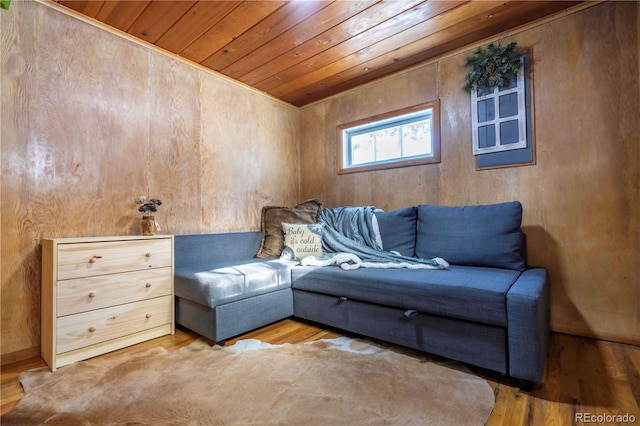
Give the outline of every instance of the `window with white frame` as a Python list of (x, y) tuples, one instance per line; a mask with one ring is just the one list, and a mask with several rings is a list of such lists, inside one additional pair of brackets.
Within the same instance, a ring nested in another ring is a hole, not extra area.
[(480, 89), (474, 90), (471, 94), (473, 155), (477, 155), (526, 148), (527, 142), (525, 95), (525, 89), (524, 66), (522, 66), (517, 76), (513, 78), (509, 85), (503, 88)]
[(440, 161), (439, 112), (438, 100), (338, 126), (338, 152), (339, 156), (338, 169), (338, 174), (410, 166), (422, 164), (436, 163)]

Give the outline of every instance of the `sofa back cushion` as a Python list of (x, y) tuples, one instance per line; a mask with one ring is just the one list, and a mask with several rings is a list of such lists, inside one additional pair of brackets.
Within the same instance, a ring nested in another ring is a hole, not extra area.
[(522, 207), (519, 201), (477, 206), (452, 207), (429, 205), (418, 205), (418, 229), (416, 241), (416, 255), (421, 258), (441, 257), (452, 264), (504, 268), (523, 271), (526, 267), (523, 255), (523, 235), (521, 229)]
[(405, 256), (413, 257), (415, 254), (416, 234), (417, 228), (417, 208), (413, 206), (385, 212), (377, 211), (375, 213), (380, 233), (384, 251), (396, 251)]

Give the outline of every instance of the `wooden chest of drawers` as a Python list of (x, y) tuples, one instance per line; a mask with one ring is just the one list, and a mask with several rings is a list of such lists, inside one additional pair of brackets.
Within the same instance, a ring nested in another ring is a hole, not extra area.
[(159, 235), (150, 237), (134, 236), (44, 239), (42, 243), (41, 354), (52, 370), (64, 365), (174, 332), (173, 249), (173, 235)]

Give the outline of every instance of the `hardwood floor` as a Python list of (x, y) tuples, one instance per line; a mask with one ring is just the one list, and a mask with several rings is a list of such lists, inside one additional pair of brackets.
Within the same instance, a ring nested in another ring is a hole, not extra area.
[[(640, 424), (640, 347), (553, 333), (551, 337), (544, 383), (530, 392), (523, 392), (513, 383), (497, 374), (481, 369), (469, 367), (477, 374), (485, 378), (494, 390), (497, 402), (486, 425), (557, 425), (590, 424), (625, 424), (624, 420), (636, 419), (633, 423)], [(349, 334), (294, 320), (287, 319), (228, 341), (229, 346), (238, 340), (252, 338), (274, 344), (307, 342), (325, 338), (332, 338)], [(28, 360), (4, 366), (1, 373), (1, 413), (6, 413), (18, 403), (24, 392), (17, 378), (21, 371), (46, 366), (42, 358), (33, 358)], [(175, 335), (163, 337), (101, 356), (105, 358), (124, 352), (136, 353), (160, 346), (173, 350), (187, 345), (200, 336), (180, 327)]]

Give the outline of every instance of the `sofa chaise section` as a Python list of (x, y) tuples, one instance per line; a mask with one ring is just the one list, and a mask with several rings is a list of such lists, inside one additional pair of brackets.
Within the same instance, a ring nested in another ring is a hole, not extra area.
[(239, 233), (179, 236), (175, 245), (176, 260), (175, 269), (176, 322), (216, 342), (222, 343), (229, 338), (293, 315), (293, 303), (291, 285), (291, 269), (298, 263), (290, 261), (275, 259), (258, 259), (254, 258), (260, 239), (260, 233)]

